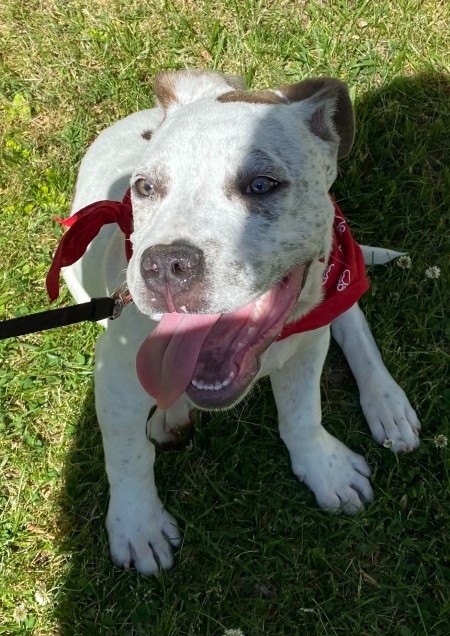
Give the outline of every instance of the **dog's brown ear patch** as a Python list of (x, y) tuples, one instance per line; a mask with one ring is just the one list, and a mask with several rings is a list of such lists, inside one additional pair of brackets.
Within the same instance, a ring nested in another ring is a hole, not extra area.
[(215, 71), (192, 69), (193, 70), (171, 71), (162, 71), (157, 74), (155, 81), (155, 93), (159, 104), (166, 110), (173, 104), (185, 104), (193, 102), (204, 97), (217, 97), (226, 93), (245, 89), (245, 83), (243, 79), (239, 77), (230, 75), (223, 75)]
[(234, 75), (227, 75), (227, 74), (223, 76), (223, 77), (227, 84), (235, 90), (238, 91), (245, 91), (246, 86), (244, 78)]
[(169, 71), (160, 71), (155, 78), (155, 85), (154, 87), (156, 96), (159, 103), (164, 109), (168, 108), (170, 104), (176, 101), (175, 82), (174, 73)]
[(224, 94), (218, 97), (218, 101), (223, 103), (240, 102), (250, 103), (269, 104), (274, 104), (287, 103), (287, 99), (272, 90), (263, 90), (252, 92), (240, 91), (232, 91)]
[(355, 128), (353, 108), (346, 83), (334, 78), (324, 77), (308, 79), (296, 84), (282, 86), (280, 90), (290, 102), (297, 102), (309, 99), (316, 103), (317, 107), (312, 114), (309, 123), (312, 132), (325, 141), (332, 141), (334, 130), (338, 135), (340, 140), (338, 154), (339, 158), (347, 155), (350, 151), (353, 144)]

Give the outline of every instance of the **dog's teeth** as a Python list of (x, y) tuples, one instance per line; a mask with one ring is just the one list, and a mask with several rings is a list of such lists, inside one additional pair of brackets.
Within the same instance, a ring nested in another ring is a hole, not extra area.
[(265, 296), (267, 296), (267, 291), (263, 296), (256, 301), (253, 309), (252, 316), (253, 320), (258, 320), (260, 317), (262, 313), (262, 306)]
[(261, 313), (260, 308), (255, 306), (255, 307), (253, 310), (252, 318), (255, 320), (259, 319), (261, 315)]
[(202, 380), (192, 379), (192, 381), (191, 382), (194, 387), (198, 389), (203, 389), (204, 387), (204, 381)]
[(217, 391), (229, 385), (235, 376), (235, 372), (231, 371), (228, 376), (223, 382), (217, 381), (213, 384), (214, 383), (208, 383), (210, 384), (205, 383), (203, 379), (193, 378), (190, 383), (197, 389), (202, 390), (213, 391)]
[(151, 314), (150, 318), (154, 321), (159, 322), (162, 318), (164, 314), (160, 313), (154, 313), (156, 314)]
[(222, 386), (225, 387), (229, 385), (234, 378), (235, 377), (235, 373), (232, 371), (231, 371), (226, 379), (222, 382)]

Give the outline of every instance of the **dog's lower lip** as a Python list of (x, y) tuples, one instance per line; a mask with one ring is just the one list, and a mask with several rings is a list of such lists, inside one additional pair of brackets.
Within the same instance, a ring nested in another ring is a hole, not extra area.
[(237, 392), (230, 387), (223, 388), (217, 391), (208, 391), (196, 389), (191, 385), (186, 392), (189, 398), (197, 408), (208, 410), (225, 409), (234, 405), (243, 395), (247, 389), (248, 385)]

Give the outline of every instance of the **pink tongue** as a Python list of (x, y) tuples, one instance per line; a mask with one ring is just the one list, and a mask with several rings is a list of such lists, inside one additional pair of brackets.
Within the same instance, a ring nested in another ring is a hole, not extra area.
[(222, 314), (182, 314), (173, 312), (164, 315), (156, 328), (145, 340), (138, 352), (136, 360), (136, 366), (138, 377), (144, 389), (157, 400), (158, 406), (163, 409), (167, 409), (173, 403), (184, 393), (192, 378), (202, 344), (212, 328)]

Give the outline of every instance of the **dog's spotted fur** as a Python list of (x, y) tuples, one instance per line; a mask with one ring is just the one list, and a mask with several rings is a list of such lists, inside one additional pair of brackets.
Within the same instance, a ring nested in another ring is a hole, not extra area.
[[(123, 254), (123, 237), (117, 229), (104, 228), (81, 261), (65, 271), (65, 278), (76, 300), (82, 302), (91, 296), (102, 296), (124, 283), (125, 273), (135, 304), (124, 311), (120, 319), (111, 323), (98, 342), (96, 353), (96, 407), (103, 438), (111, 494), (107, 521), (112, 557), (117, 564), (151, 574), (172, 564), (171, 547), (180, 544), (176, 521), (164, 509), (158, 497), (153, 475), (154, 447), (146, 438), (145, 422), (155, 401), (140, 387), (135, 368), (136, 353), (154, 325), (150, 315), (167, 310), (162, 299), (155, 299), (142, 277), (142, 257), (153, 245), (191, 244), (205, 256), (201, 279), (185, 302), (191, 312), (226, 312), (239, 309), (269, 289), (297, 264), (310, 264), (304, 286), (292, 317), (303, 315), (319, 302), (326, 259), (330, 251), (333, 207), (327, 194), (337, 174), (336, 159), (350, 152), (354, 131), (352, 106), (344, 83), (328, 78), (315, 79), (269, 91), (245, 93), (242, 80), (207, 71), (163, 72), (156, 79), (157, 108), (132, 115), (109, 128), (92, 144), (81, 165), (72, 211), (100, 199), (121, 199), (131, 182), (134, 217), (133, 258), (127, 266)], [(294, 473), (311, 488), (322, 508), (353, 513), (373, 499), (367, 463), (324, 430), (321, 424), (320, 375), (329, 340), (328, 326), (273, 343), (262, 356), (259, 376), (270, 375), (278, 410), (280, 433), (289, 450)], [(332, 331), (344, 351), (358, 383), (363, 410), (375, 439), (381, 443), (390, 438), (394, 451), (413, 450), (418, 444), (419, 423), (403, 392), (388, 373), (357, 304), (333, 322)], [(192, 404), (184, 394), (167, 411), (155, 410), (147, 427), (149, 436), (161, 443), (170, 443), (190, 420)], [(281, 184), (266, 196), (249, 195), (248, 185), (261, 174)]]

